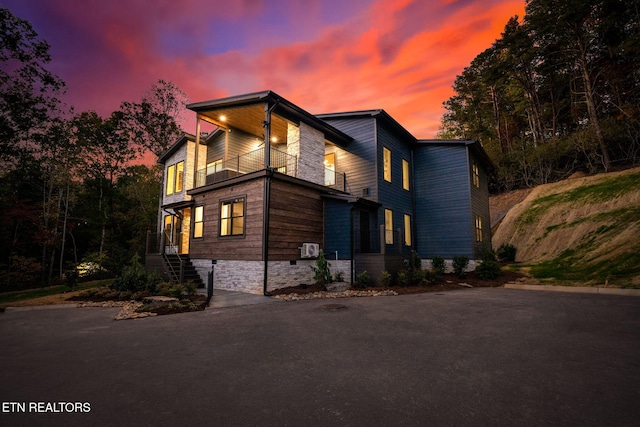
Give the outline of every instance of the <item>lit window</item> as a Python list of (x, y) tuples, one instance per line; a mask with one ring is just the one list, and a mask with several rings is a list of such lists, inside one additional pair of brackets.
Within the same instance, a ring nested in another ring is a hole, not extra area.
[(196, 206), (194, 210), (194, 221), (193, 238), (203, 238), (203, 214), (204, 206)]
[(403, 185), (403, 189), (408, 191), (410, 189), (409, 178), (409, 162), (403, 158), (402, 163), (402, 169)]
[(332, 186), (336, 184), (335, 163), (335, 153), (329, 153), (324, 156), (325, 180), (325, 186)]
[(235, 236), (244, 235), (244, 221), (245, 211), (244, 207), (245, 203), (245, 198), (240, 198), (232, 200), (223, 201), (220, 206), (220, 229), (219, 236)]
[(184, 162), (180, 162), (176, 164), (176, 175), (175, 192), (182, 192), (183, 188), (184, 176)]
[(472, 166), (473, 181), (473, 185), (478, 188), (480, 187), (479, 170), (477, 163), (474, 162)]
[(404, 242), (405, 246), (411, 246), (412, 242), (411, 235), (411, 216), (407, 214), (404, 214)]
[(481, 242), (483, 241), (482, 222), (482, 218), (478, 215), (476, 215), (475, 218), (476, 239), (477, 242)]
[(174, 193), (175, 175), (175, 165), (168, 166), (166, 178), (166, 195), (170, 195)]
[(167, 168), (166, 179), (166, 194), (169, 195), (180, 192), (182, 192), (183, 188), (184, 178), (184, 161), (171, 165)]
[(394, 235), (393, 228), (393, 214), (391, 210), (387, 209), (385, 209), (385, 243), (388, 244), (393, 244), (394, 239), (393, 236)]
[(391, 151), (385, 147), (383, 147), (383, 176), (385, 181), (391, 182)]

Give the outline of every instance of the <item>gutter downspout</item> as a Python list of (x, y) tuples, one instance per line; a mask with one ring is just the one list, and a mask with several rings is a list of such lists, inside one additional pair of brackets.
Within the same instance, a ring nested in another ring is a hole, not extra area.
[(267, 172), (264, 188), (263, 203), (263, 247), (262, 247), (264, 267), (263, 278), (263, 295), (267, 296), (271, 296), (267, 290), (268, 286), (268, 260), (269, 238), (269, 224), (270, 196), (271, 179), (274, 172), (270, 165), (270, 135), (271, 113), (279, 103), (278, 99), (271, 107), (267, 102), (265, 105), (265, 121), (263, 122), (264, 132), (264, 166)]

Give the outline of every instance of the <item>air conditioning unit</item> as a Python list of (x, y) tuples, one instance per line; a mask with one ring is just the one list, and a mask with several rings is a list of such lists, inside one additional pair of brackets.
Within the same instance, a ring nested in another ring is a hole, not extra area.
[(319, 244), (313, 243), (303, 243), (301, 249), (301, 257), (304, 258), (314, 258), (318, 256), (319, 254)]

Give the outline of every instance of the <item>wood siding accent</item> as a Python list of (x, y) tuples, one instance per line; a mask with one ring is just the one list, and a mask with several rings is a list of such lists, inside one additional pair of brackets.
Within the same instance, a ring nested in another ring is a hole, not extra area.
[(269, 228), (269, 260), (295, 260), (300, 259), (300, 248), (304, 242), (317, 243), (323, 248), (324, 237), (323, 232), (323, 201), (321, 197), (321, 191), (279, 180), (276, 175), (271, 183), (271, 194)]
[[(193, 196), (195, 206), (204, 205), (204, 229), (202, 239), (190, 239), (190, 258), (233, 260), (262, 260), (264, 177), (248, 181), (209, 191)], [(220, 201), (238, 197), (245, 197), (245, 236), (219, 237), (219, 225)]]
[(417, 146), (414, 152), (414, 184), (416, 213), (414, 219), (416, 234), (416, 245), (419, 255), (423, 258), (431, 258), (438, 255), (447, 258), (463, 255), (473, 258), (474, 219), (471, 212), (470, 189), (470, 167), (466, 147), (462, 145), (431, 145)]
[(207, 147), (206, 164), (208, 164), (225, 157), (225, 148), (226, 132), (219, 135), (214, 139), (208, 142)]

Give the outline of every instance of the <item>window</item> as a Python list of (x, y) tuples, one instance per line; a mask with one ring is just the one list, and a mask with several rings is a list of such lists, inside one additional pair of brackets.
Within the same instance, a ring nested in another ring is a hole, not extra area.
[(166, 179), (166, 195), (169, 195), (183, 191), (184, 173), (184, 161), (171, 165), (167, 168)]
[(335, 163), (335, 153), (329, 153), (324, 156), (325, 180), (325, 186), (332, 186), (336, 184)]
[(474, 162), (472, 166), (473, 184), (475, 187), (480, 188), (479, 169), (477, 163)]
[(407, 214), (404, 214), (404, 242), (405, 246), (411, 246), (412, 242), (411, 235), (411, 216)]
[(477, 242), (482, 242), (483, 240), (482, 225), (482, 218), (478, 215), (476, 215), (475, 218), (476, 239)]
[(196, 206), (194, 210), (194, 219), (193, 238), (203, 238), (203, 214), (204, 206)]
[(244, 234), (245, 198), (237, 198), (235, 199), (221, 202), (220, 207), (220, 227), (219, 236), (239, 236)]
[(410, 189), (409, 178), (409, 163), (406, 159), (402, 159), (402, 173), (403, 185), (403, 189), (408, 191)]
[(391, 176), (391, 151), (385, 147), (383, 147), (383, 176), (385, 181), (390, 182), (392, 181)]
[(394, 234), (393, 229), (393, 214), (391, 210), (387, 209), (385, 209), (385, 243), (388, 244), (393, 244), (394, 240), (393, 235)]

